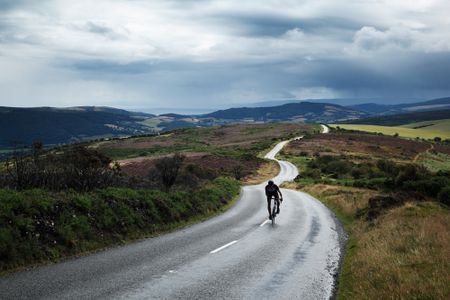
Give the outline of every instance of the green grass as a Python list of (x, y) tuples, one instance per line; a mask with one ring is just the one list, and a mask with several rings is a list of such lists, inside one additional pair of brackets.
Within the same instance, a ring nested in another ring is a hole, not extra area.
[(439, 137), (443, 139), (450, 139), (450, 131), (427, 130), (423, 129), (416, 129), (401, 127), (394, 127), (374, 125), (345, 124), (330, 124), (331, 128), (335, 128), (338, 126), (343, 129), (352, 130), (362, 131), (376, 133), (381, 133), (387, 135), (393, 135), (397, 134), (402, 137), (409, 138), (413, 138), (434, 139), (435, 137)]
[(427, 152), (429, 153), (425, 153), (421, 156), (421, 160), (419, 162), (432, 172), (436, 172), (441, 170), (446, 171), (450, 171), (450, 155), (449, 155), (442, 153), (435, 153)]
[(292, 163), (298, 168), (299, 172), (304, 172), (307, 168), (307, 163), (313, 159), (307, 156), (297, 156), (291, 155), (281, 154), (276, 157), (279, 159), (288, 161)]
[(220, 177), (193, 193), (178, 191), (167, 193), (156, 190), (121, 188), (106, 188), (87, 193), (77, 193), (72, 191), (58, 192), (51, 192), (40, 189), (17, 191), (0, 188), (0, 272), (88, 252), (135, 239), (152, 236), (169, 231), (213, 215), (229, 206), (239, 193), (240, 189), (239, 181), (228, 178)]
[(450, 119), (446, 119), (442, 120), (437, 120), (418, 122), (417, 122), (399, 126), (401, 127), (424, 130), (429, 131), (450, 132)]
[[(313, 125), (299, 125), (272, 123), (261, 125), (255, 127), (242, 125), (202, 128), (188, 128), (175, 130), (169, 134), (165, 135), (142, 137), (136, 137), (128, 139), (97, 143), (95, 147), (108, 156), (115, 160), (132, 158), (144, 156), (163, 155), (178, 152), (201, 152), (220, 155), (239, 156), (248, 153), (256, 156), (268, 149), (276, 142), (317, 130), (317, 126)], [(134, 146), (134, 143), (144, 143), (148, 142), (148, 147), (143, 148)], [(158, 143), (166, 143), (164, 146), (158, 145)]]
[(147, 119), (142, 120), (144, 121), (137, 122), (139, 123), (146, 126), (153, 128), (159, 127), (157, 126), (162, 122), (159, 119), (155, 118), (149, 118)]

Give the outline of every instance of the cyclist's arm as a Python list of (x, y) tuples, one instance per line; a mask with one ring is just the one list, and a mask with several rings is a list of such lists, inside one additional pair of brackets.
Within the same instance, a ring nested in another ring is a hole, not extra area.
[(283, 197), (280, 189), (278, 188), (277, 192), (279, 193), (280, 197), (280, 199), (283, 199)]

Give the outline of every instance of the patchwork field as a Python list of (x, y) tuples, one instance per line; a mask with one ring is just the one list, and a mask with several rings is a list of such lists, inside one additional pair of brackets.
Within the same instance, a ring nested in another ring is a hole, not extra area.
[(418, 129), (403, 127), (394, 127), (374, 125), (347, 124), (331, 124), (330, 127), (335, 128), (339, 127), (343, 129), (352, 130), (362, 131), (376, 133), (381, 133), (387, 135), (398, 135), (402, 137), (408, 138), (433, 139), (439, 137), (442, 139), (450, 139), (450, 128), (446, 131), (442, 129), (434, 129), (434, 130), (422, 128)]
[(416, 129), (431, 131), (446, 132), (450, 132), (450, 119), (445, 119), (443, 120), (437, 120), (418, 122), (417, 122), (399, 126), (402, 127)]

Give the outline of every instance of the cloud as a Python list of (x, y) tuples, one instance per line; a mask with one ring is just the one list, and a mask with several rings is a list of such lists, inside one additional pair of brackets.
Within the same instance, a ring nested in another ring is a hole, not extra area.
[(256, 1), (228, 0), (172, 0), (168, 1), (118, 0), (44, 0), (40, 1), (0, 1), (0, 85), (2, 92), (0, 105), (37, 105), (94, 104), (141, 107), (181, 106), (214, 107), (264, 100), (291, 98), (366, 96), (371, 97), (391, 95), (406, 97), (419, 95), (427, 98), (450, 95), (450, 87), (447, 81), (450, 58), (450, 23), (446, 14), (450, 9), (450, 2), (442, 0), (387, 1), (279, 0)]
[(357, 48), (364, 50), (377, 50), (385, 48), (391, 48), (408, 49), (413, 45), (414, 41), (414, 36), (419, 33), (416, 31), (410, 30), (406, 28), (391, 28), (385, 31), (378, 30), (373, 27), (366, 26), (357, 31), (354, 37), (354, 43)]

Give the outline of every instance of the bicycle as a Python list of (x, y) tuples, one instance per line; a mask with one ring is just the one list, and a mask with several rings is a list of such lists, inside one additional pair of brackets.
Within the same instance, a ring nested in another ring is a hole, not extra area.
[[(272, 212), (271, 215), (272, 226), (275, 226), (275, 220), (277, 213), (278, 205), (276, 204), (278, 204), (275, 196), (271, 196), (271, 200), (270, 200), (271, 202), (273, 198)], [(281, 199), (278, 199), (278, 201), (281, 201)]]

